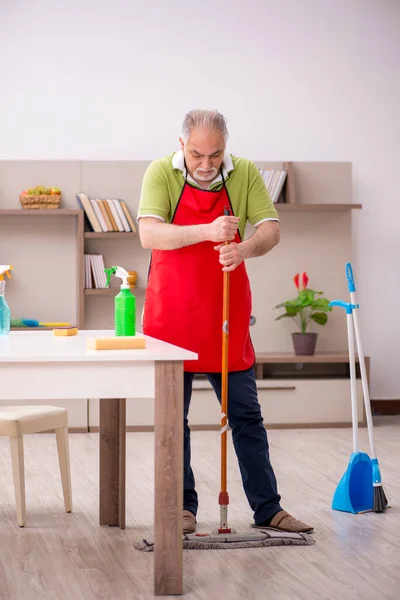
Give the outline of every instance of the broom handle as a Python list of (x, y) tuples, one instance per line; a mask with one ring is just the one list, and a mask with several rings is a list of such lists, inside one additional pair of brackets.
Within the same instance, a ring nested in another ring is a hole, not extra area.
[[(373, 424), (369, 390), (368, 382), (365, 363), (365, 358), (362, 345), (358, 317), (358, 310), (356, 307), (353, 311), (353, 315), (355, 330), (361, 376), (364, 401), (366, 416), (369, 440), (370, 448), (371, 458), (377, 458), (376, 454), (373, 430)], [(355, 294), (351, 292), (350, 296), (353, 297), (351, 302), (356, 305)]]
[[(229, 272), (223, 271), (223, 316), (222, 339), (222, 359), (221, 382), (221, 493), (227, 493), (227, 435), (228, 395), (228, 353), (229, 331), (229, 301), (230, 281)], [(224, 210), (224, 215), (230, 215), (230, 209), (226, 207)], [(227, 245), (228, 241), (224, 243)]]
[(223, 272), (223, 322), (222, 345), (222, 364), (221, 387), (221, 492), (227, 492), (227, 425), (228, 403), (228, 352), (229, 330), (229, 293), (230, 285), (229, 272)]
[(354, 335), (352, 312), (346, 314), (347, 320), (348, 340), (349, 354), (350, 376), (351, 403), (352, 413), (352, 422), (353, 444), (353, 453), (359, 453), (358, 430), (358, 417), (357, 396), (356, 379), (355, 358)]
[(369, 390), (368, 382), (365, 363), (365, 358), (361, 338), (358, 317), (358, 308), (355, 291), (356, 291), (351, 263), (346, 264), (346, 272), (348, 283), (348, 287), (350, 294), (350, 298), (351, 304), (355, 305), (353, 312), (353, 317), (355, 333), (361, 376), (363, 393), (367, 424), (369, 440), (371, 458), (375, 459), (377, 458), (376, 454), (373, 430), (373, 424)]

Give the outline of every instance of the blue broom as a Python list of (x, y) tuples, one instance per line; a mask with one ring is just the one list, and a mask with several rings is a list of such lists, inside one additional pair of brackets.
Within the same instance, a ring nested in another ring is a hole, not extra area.
[(373, 508), (374, 512), (382, 512), (386, 509), (388, 502), (382, 485), (381, 476), (374, 440), (372, 415), (369, 391), (364, 354), (361, 339), (358, 318), (358, 314), (359, 306), (356, 301), (356, 290), (351, 263), (347, 263), (346, 268), (346, 273), (348, 284), (348, 288), (350, 295), (350, 302), (353, 307), (353, 318), (357, 348), (360, 368), (364, 401), (367, 423), (371, 458), (373, 470), (373, 477), (374, 497)]
[(355, 514), (372, 510), (374, 502), (373, 471), (372, 462), (368, 454), (359, 451), (358, 432), (358, 418), (354, 338), (353, 315), (354, 305), (341, 301), (332, 301), (329, 306), (338, 306), (346, 309), (350, 374), (350, 382), (352, 417), (353, 449), (348, 466), (337, 487), (332, 502), (332, 509), (335, 510), (349, 512)]

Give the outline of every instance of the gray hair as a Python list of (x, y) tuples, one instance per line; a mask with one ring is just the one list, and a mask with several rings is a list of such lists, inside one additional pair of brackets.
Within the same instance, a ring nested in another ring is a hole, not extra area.
[(194, 109), (185, 115), (182, 127), (182, 137), (185, 143), (189, 139), (190, 135), (194, 129), (203, 127), (212, 130), (220, 130), (226, 143), (228, 139), (228, 131), (225, 117), (222, 114), (215, 110), (199, 109)]

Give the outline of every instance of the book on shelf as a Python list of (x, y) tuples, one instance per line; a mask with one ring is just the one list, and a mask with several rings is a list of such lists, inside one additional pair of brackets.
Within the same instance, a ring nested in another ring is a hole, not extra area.
[(107, 204), (111, 213), (112, 213), (116, 226), (116, 231), (124, 232), (124, 228), (121, 221), (119, 214), (114, 203), (111, 199), (106, 199), (105, 201)]
[(85, 254), (84, 256), (85, 268), (85, 285), (84, 287), (88, 289), (92, 289), (93, 287), (93, 278), (91, 266), (91, 258), (89, 254)]
[(124, 200), (120, 200), (120, 204), (128, 222), (132, 232), (136, 233), (137, 231), (135, 224), (127, 206)]
[(85, 288), (90, 289), (94, 288), (101, 289), (106, 288), (106, 275), (104, 270), (105, 266), (104, 263), (103, 256), (98, 254), (85, 254)]
[(113, 214), (107, 200), (100, 200), (103, 205), (108, 215), (111, 225), (111, 231), (117, 232), (119, 230)]
[(99, 207), (103, 217), (105, 224), (107, 228), (107, 231), (114, 231), (114, 229), (108, 214), (107, 210), (106, 210), (104, 201), (100, 199), (97, 199), (97, 203)]
[(125, 201), (118, 199), (106, 199), (90, 198), (86, 193), (79, 193), (77, 196), (77, 201), (80, 207), (84, 210), (85, 218), (85, 230), (98, 233), (117, 232), (132, 232), (136, 233), (136, 226)]
[(122, 224), (123, 230), (126, 232), (130, 232), (131, 230), (128, 222), (120, 204), (119, 200), (113, 199), (112, 201), (117, 211), (119, 217)]
[(98, 203), (97, 199), (90, 199), (93, 208), (97, 218), (100, 224), (101, 229), (103, 232), (107, 232), (108, 230), (107, 226), (102, 213), (101, 212), (99, 203)]
[(267, 188), (268, 192), (273, 203), (275, 203), (279, 201), (284, 184), (286, 180), (287, 175), (287, 171), (283, 170), (273, 169), (259, 169), (261, 175)]
[(80, 208), (84, 210), (85, 220), (85, 228), (90, 231), (93, 231), (98, 233), (102, 232), (102, 229), (95, 213), (92, 205), (88, 196), (83, 193), (79, 193), (81, 194), (77, 194), (77, 201)]

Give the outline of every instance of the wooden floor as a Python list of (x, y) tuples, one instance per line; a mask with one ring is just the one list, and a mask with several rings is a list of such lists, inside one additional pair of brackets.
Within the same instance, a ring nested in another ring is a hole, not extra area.
[[(381, 417), (376, 419), (376, 438), (383, 480), (393, 508), (383, 514), (352, 515), (334, 512), (330, 509), (332, 494), (346, 466), (351, 450), (351, 429), (313, 430), (274, 430), (269, 433), (272, 458), (285, 508), (300, 518), (314, 525), (316, 544), (310, 547), (292, 547), (215, 551), (184, 551), (184, 590), (186, 599), (265, 600), (399, 600), (400, 593), (400, 417)], [(153, 554), (134, 551), (132, 543), (151, 534), (153, 513), (153, 436), (149, 433), (129, 433), (127, 441), (127, 530), (98, 527), (98, 434), (70, 434), (74, 513), (64, 514), (54, 438), (51, 434), (25, 436), (26, 461), (27, 527), (20, 530), (16, 524), (8, 440), (0, 437), (0, 600), (137, 600), (153, 598)], [(208, 530), (216, 526), (218, 518), (219, 436), (218, 432), (194, 432), (193, 437), (193, 459), (200, 497), (199, 530)], [(229, 461), (230, 523), (240, 530), (246, 529), (252, 517), (242, 490), (235, 460), (231, 451)], [(367, 434), (364, 428), (361, 433), (362, 449), (367, 450)]]

